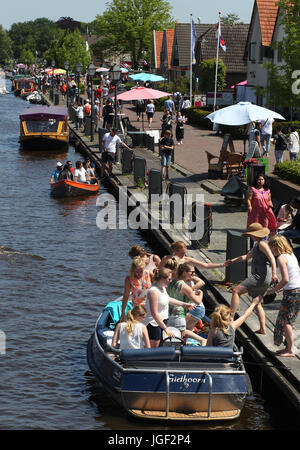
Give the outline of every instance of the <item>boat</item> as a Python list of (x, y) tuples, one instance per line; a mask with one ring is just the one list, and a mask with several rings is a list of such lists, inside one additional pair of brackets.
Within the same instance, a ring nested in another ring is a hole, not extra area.
[(68, 145), (69, 136), (68, 121), (68, 113), (67, 108), (61, 107), (39, 105), (28, 107), (20, 114), (20, 142), (23, 147), (42, 150), (44, 149), (49, 150), (57, 149)]
[(132, 416), (136, 418), (175, 421), (208, 421), (229, 420), (238, 418), (248, 395), (251, 391), (251, 383), (243, 365), (242, 350), (221, 347), (185, 345), (180, 338), (166, 338), (160, 347), (147, 349), (134, 349), (122, 350), (111, 347), (111, 342), (114, 327), (121, 316), (122, 302), (118, 299), (107, 304), (97, 321), (93, 332), (87, 344), (87, 357), (90, 369), (115, 400)]
[(12, 82), (12, 88), (16, 96), (20, 96), (24, 99), (33, 92), (35, 91), (36, 85), (35, 80), (31, 78), (27, 78), (23, 76), (24, 77), (15, 77)]
[(99, 190), (99, 182), (96, 184), (92, 184), (77, 182), (70, 180), (63, 180), (50, 184), (51, 188), (51, 194), (55, 197), (73, 197), (85, 195), (97, 194)]
[(38, 93), (38, 91), (34, 91), (34, 92), (27, 96), (26, 100), (33, 104), (45, 104), (44, 100), (41, 94)]

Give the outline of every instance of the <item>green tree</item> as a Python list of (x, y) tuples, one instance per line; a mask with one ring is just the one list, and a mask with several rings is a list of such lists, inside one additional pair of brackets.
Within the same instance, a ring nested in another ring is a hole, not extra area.
[(237, 14), (233, 13), (229, 13), (223, 17), (221, 17), (221, 23), (224, 24), (240, 24), (242, 23), (239, 16)]
[(54, 22), (46, 18), (39, 18), (34, 21), (19, 22), (12, 25), (9, 31), (9, 35), (12, 41), (13, 52), (16, 59), (21, 60), (20, 56), (23, 49), (30, 50), (34, 55), (37, 50), (39, 57), (42, 58), (44, 53), (48, 49), (51, 42), (55, 36), (58, 28)]
[(279, 21), (284, 26), (285, 32), (285, 36), (281, 42), (273, 46), (273, 50), (278, 49), (280, 52), (282, 62), (279, 66), (269, 62), (263, 65), (267, 70), (269, 83), (264, 93), (267, 94), (268, 104), (270, 106), (276, 105), (284, 109), (292, 111), (295, 107), (299, 109), (300, 103), (300, 93), (294, 78), (300, 78), (299, 70), (300, 56), (300, 0), (295, 0), (291, 3), (290, 0), (280, 0), (278, 4), (279, 6)]
[(22, 50), (20, 56), (20, 60), (22, 63), (29, 64), (29, 65), (34, 63), (35, 59), (34, 55), (31, 50), (26, 50), (25, 48), (23, 49)]
[(12, 43), (11, 39), (10, 39), (7, 31), (3, 29), (2, 25), (0, 25), (0, 64), (8, 64), (11, 59), (13, 55), (12, 50)]
[(132, 66), (137, 69), (140, 61), (149, 57), (151, 50), (153, 30), (161, 30), (173, 26), (174, 22), (171, 16), (171, 4), (166, 0), (111, 0), (102, 16), (97, 15), (95, 21), (91, 25), (91, 31), (100, 36), (102, 41), (99, 44), (105, 55), (109, 56), (129, 53), (131, 56)]
[(77, 63), (81, 62), (83, 66), (84, 71), (91, 61), (91, 51), (86, 49), (86, 43), (82, 37), (80, 32), (77, 28), (73, 33), (68, 30), (59, 30), (56, 38), (52, 43), (50, 48), (45, 54), (45, 58), (49, 61), (54, 60), (56, 67), (64, 68), (64, 64), (67, 59), (70, 65), (70, 71), (74, 71)]
[[(214, 91), (215, 81), (216, 62), (216, 58), (208, 60), (204, 60), (200, 65), (201, 74), (200, 75), (200, 89), (204, 92), (210, 92)], [(226, 85), (226, 67), (222, 59), (219, 58), (218, 62), (217, 85), (217, 91), (223, 90)]]

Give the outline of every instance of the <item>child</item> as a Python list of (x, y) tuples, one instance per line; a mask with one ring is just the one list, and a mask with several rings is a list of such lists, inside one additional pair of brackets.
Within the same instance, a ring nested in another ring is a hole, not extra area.
[(116, 327), (112, 341), (112, 347), (117, 347), (117, 343), (120, 338), (120, 349), (133, 349), (150, 348), (150, 342), (146, 326), (142, 323), (146, 315), (146, 311), (144, 307), (140, 305), (136, 305), (132, 310), (127, 311), (127, 321), (119, 323)]
[(298, 262), (288, 242), (284, 236), (277, 235), (269, 238), (269, 245), (274, 256), (277, 257), (277, 263), (279, 267), (281, 275), (281, 280), (275, 287), (268, 290), (266, 294), (271, 294), (277, 292), (283, 287), (283, 297), (280, 309), (277, 318), (274, 330), (274, 344), (278, 346), (282, 343), (284, 334), (286, 341), (286, 345), (284, 349), (278, 351), (277, 354), (281, 357), (295, 357), (294, 348), (294, 343), (293, 328), (295, 324), (300, 307), (300, 278)]
[(215, 308), (214, 312), (210, 315), (211, 322), (206, 345), (210, 346), (233, 347), (234, 343), (235, 333), (236, 329), (242, 325), (247, 318), (257, 306), (259, 303), (259, 297), (256, 297), (252, 302), (249, 307), (241, 317), (234, 321), (231, 316), (231, 312), (230, 308), (225, 305), (220, 305)]

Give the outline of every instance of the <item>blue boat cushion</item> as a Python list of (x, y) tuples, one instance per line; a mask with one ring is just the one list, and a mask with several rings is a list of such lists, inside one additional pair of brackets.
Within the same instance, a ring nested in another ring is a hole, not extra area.
[(207, 359), (214, 360), (232, 360), (233, 356), (233, 349), (230, 347), (205, 346), (204, 347), (186, 346), (182, 346), (180, 350), (181, 350), (181, 361), (198, 361)]
[[(105, 306), (104, 311), (109, 311), (112, 320), (109, 326), (112, 329), (114, 329), (119, 320), (120, 320), (122, 311), (122, 301), (113, 301), (111, 302), (110, 302)], [(131, 310), (132, 308), (132, 302), (128, 300), (125, 311), (125, 316), (130, 308)]]
[(173, 361), (176, 357), (176, 351), (174, 347), (160, 347), (156, 348), (136, 349), (130, 349), (122, 350), (120, 354), (120, 359), (125, 362), (128, 361)]

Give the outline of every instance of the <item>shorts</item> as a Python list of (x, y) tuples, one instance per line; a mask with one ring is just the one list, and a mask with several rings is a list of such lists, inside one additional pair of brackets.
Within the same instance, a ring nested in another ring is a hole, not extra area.
[[(160, 326), (154, 326), (149, 323), (147, 326), (148, 333), (150, 341), (151, 340), (161, 340), (162, 334), (162, 330)], [(166, 318), (163, 322), (167, 325), (168, 320)]]
[(102, 152), (101, 161), (102, 162), (104, 163), (111, 162), (113, 163), (115, 160), (115, 153), (109, 152)]
[(169, 167), (171, 163), (171, 152), (169, 152), (167, 153), (162, 151), (161, 154), (161, 165), (167, 167)]
[(204, 317), (205, 313), (205, 308), (203, 304), (199, 304), (201, 305), (197, 305), (195, 309), (187, 312), (187, 314), (191, 315), (194, 318), (198, 320), (200, 320)]
[(168, 326), (173, 327), (181, 331), (184, 331), (186, 328), (186, 321), (185, 317), (175, 316), (169, 316), (168, 322)]
[(153, 112), (148, 112), (146, 113), (148, 118), (153, 118), (154, 114)]

